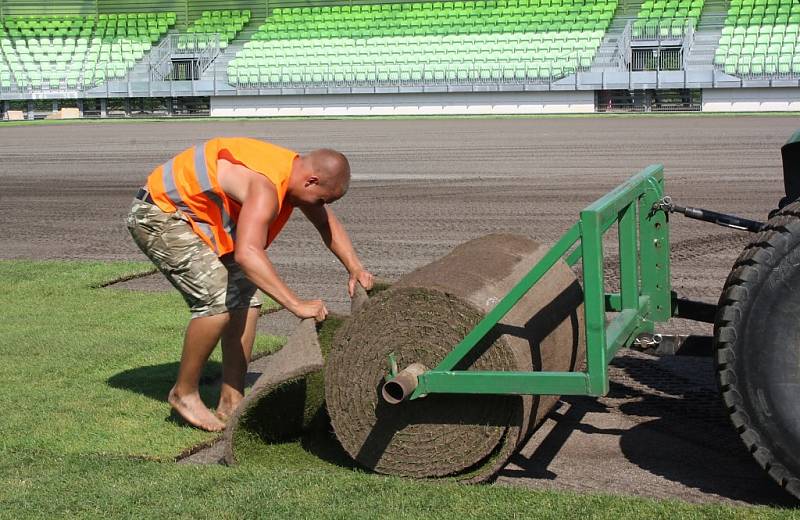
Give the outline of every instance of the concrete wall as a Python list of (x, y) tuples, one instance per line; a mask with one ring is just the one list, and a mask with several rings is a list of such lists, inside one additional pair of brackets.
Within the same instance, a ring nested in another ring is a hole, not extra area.
[(704, 89), (702, 97), (702, 111), (707, 112), (761, 112), (784, 111), (800, 111), (800, 87), (789, 88), (773, 87), (771, 88), (726, 88)]
[(544, 92), (431, 93), (318, 95), (228, 96), (211, 97), (211, 115), (221, 117), (315, 116), (426, 115), (491, 115), (569, 113), (594, 113), (594, 91), (551, 91)]

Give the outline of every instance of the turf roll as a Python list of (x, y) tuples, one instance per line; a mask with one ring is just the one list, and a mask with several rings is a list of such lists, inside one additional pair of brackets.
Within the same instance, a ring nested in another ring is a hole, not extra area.
[[(471, 482), (486, 481), (500, 469), (528, 437), (557, 400), (557, 396), (435, 395), (390, 405), (380, 397), (390, 352), (394, 354), (400, 369), (416, 363), (432, 369), (538, 261), (548, 250), (527, 237), (495, 233), (463, 244), (444, 257), (405, 276), (387, 290), (371, 298), (360, 311), (344, 322), (334, 337), (325, 365), (325, 402), (337, 440), (361, 466), (381, 473), (421, 478), (452, 477)], [(584, 355), (582, 292), (573, 272), (561, 261), (540, 280), (456, 369), (523, 371), (572, 371), (582, 362)]]
[[(242, 434), (255, 437), (264, 443), (278, 443), (294, 440), (310, 431), (329, 430), (329, 424), (324, 401), (323, 362), (330, 348), (334, 335), (347, 316), (331, 314), (323, 323), (314, 325), (309, 319), (301, 322), (282, 349), (273, 354), (253, 361), (248, 371), (261, 373), (252, 388), (230, 419), (223, 435), (224, 448), (224, 459), (227, 464), (237, 463), (237, 439)], [(368, 293), (359, 286), (351, 302), (351, 312), (356, 313), (369, 299)], [(389, 286), (383, 282), (378, 282), (372, 292), (379, 292)]]
[[(267, 441), (276, 441), (292, 438), (318, 418), (323, 398), (321, 388), (321, 371), (324, 361), (314, 320), (302, 320), (282, 350), (258, 360), (261, 374), (244, 400), (228, 420), (223, 436), (225, 463), (232, 464), (236, 463), (235, 439), (241, 429), (246, 428)], [(319, 378), (315, 386), (313, 377), (316, 373)], [(319, 400), (320, 405), (315, 407), (314, 400)]]

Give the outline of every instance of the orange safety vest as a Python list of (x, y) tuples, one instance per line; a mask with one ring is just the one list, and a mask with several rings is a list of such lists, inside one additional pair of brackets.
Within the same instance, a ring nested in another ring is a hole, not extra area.
[(217, 160), (221, 158), (246, 167), (263, 175), (275, 185), (278, 197), (278, 215), (268, 228), (267, 245), (271, 243), (281, 230), (291, 214), (293, 207), (284, 201), (294, 158), (299, 154), (293, 151), (259, 140), (247, 138), (216, 138), (185, 150), (166, 163), (156, 168), (148, 177), (147, 188), (154, 202), (162, 211), (170, 213), (180, 210), (187, 216), (194, 231), (220, 256), (233, 252), (235, 248), (236, 226), (241, 208), (241, 204), (227, 195), (222, 189), (217, 179)]

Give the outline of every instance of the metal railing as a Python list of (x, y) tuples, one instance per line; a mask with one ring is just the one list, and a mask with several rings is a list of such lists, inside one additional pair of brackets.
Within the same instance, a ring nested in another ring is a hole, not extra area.
[(681, 68), (685, 68), (688, 57), (694, 45), (695, 33), (695, 28), (693, 23), (687, 22), (685, 28), (682, 47), (681, 54), (682, 52), (682, 64)]
[(728, 67), (724, 65), (715, 64), (715, 69), (721, 72), (746, 80), (796, 80), (800, 79), (800, 73), (792, 71), (792, 64), (795, 59), (795, 54), (790, 56), (786, 55), (781, 56), (769, 55), (757, 55), (750, 59), (745, 63), (739, 62), (738, 66)]
[(596, 111), (603, 113), (615, 112), (630, 113), (671, 112), (683, 112), (702, 111), (702, 89), (686, 89), (680, 88), (678, 89), (648, 89), (632, 90), (620, 89), (599, 91), (596, 100)]
[(654, 48), (632, 49), (630, 66), (632, 71), (661, 71), (682, 70), (685, 59), (682, 47), (652, 47)]
[(0, 86), (0, 93), (9, 94), (29, 94), (32, 99), (40, 98), (55, 94), (65, 98), (73, 98), (84, 92), (91, 90), (113, 81), (130, 83), (132, 68), (122, 64), (108, 64), (99, 66), (92, 64), (84, 63), (80, 70), (69, 69), (57, 70), (38, 69), (25, 71), (24, 74), (12, 74), (12, 80), (10, 86)]
[(651, 22), (641, 25), (636, 21), (627, 22), (632, 25), (631, 40), (636, 42), (643, 41), (652, 41), (654, 45), (658, 45), (663, 41), (672, 42), (683, 39), (690, 27), (694, 29), (692, 22), (681, 19), (662, 19), (657, 22)]
[(682, 27), (675, 27), (673, 20), (667, 20), (661, 25), (651, 25), (637, 28), (634, 21), (628, 22), (618, 43), (619, 68), (636, 71), (685, 70), (687, 59), (694, 45), (695, 31), (694, 24), (685, 20)]
[(171, 59), (172, 51), (172, 45), (169, 38), (164, 38), (158, 45), (152, 48), (148, 56), (148, 60), (150, 73), (150, 77), (155, 80), (162, 80), (170, 74), (172, 69)]
[(192, 79), (199, 79), (219, 55), (221, 51), (219, 34), (169, 34), (162, 41), (150, 54), (149, 62), (150, 78), (154, 81), (162, 81)]
[(617, 65), (620, 70), (629, 70), (631, 61), (631, 46), (632, 22), (629, 21), (626, 25), (617, 42), (616, 56), (617, 60)]
[[(454, 69), (424, 63), (412, 70), (388, 72), (377, 65), (372, 66), (356, 65), (343, 71), (340, 66), (331, 65), (315, 72), (306, 71), (300, 73), (273, 69), (271, 74), (259, 73), (228, 78), (228, 84), (240, 91), (282, 88), (302, 89), (306, 88), (369, 87), (508, 85), (539, 85), (544, 89), (574, 73), (577, 82), (577, 73), (590, 71), (590, 66), (580, 66), (581, 60), (576, 56), (570, 64), (556, 68), (538, 66), (534, 63), (509, 65), (468, 62)], [(174, 81), (199, 86), (201, 68), (197, 61), (172, 61), (185, 55), (166, 53), (161, 48), (155, 53), (146, 73), (134, 73), (132, 68), (110, 65), (102, 67), (86, 63), (78, 74), (66, 70), (45, 76), (36, 72), (24, 78), (13, 78), (10, 87), (0, 87), (0, 94), (24, 94), (33, 99), (49, 97), (75, 98), (91, 90), (94, 96), (105, 91), (110, 96), (121, 92), (130, 96), (163, 90), (165, 85)], [(210, 80), (205, 80), (204, 84), (211, 83), (216, 90), (217, 63), (212, 61), (207, 67)]]

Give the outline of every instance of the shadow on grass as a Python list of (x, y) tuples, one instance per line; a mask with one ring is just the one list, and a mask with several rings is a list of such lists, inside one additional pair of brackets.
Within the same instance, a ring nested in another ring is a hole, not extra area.
[[(139, 367), (123, 371), (110, 377), (106, 382), (110, 387), (137, 393), (158, 401), (166, 402), (168, 394), (175, 382), (178, 374), (179, 362), (161, 364)], [(209, 361), (206, 365), (200, 380), (200, 394), (206, 403), (215, 403), (219, 395), (219, 382), (222, 372), (222, 364), (216, 361)]]
[(302, 449), (321, 460), (328, 463), (345, 469), (354, 470), (368, 471), (356, 463), (345, 451), (330, 429), (306, 432), (301, 438), (300, 443)]
[(274, 388), (260, 399), (243, 416), (237, 432), (233, 437), (234, 451), (245, 461), (259, 465), (270, 465), (283, 458), (286, 464), (293, 460), (303, 466), (310, 464), (309, 456), (321, 462), (348, 469), (357, 467), (335, 438), (324, 403), (324, 385), (321, 372), (317, 372), (302, 378), (288, 381)]
[(279, 465), (283, 467), (293, 467), (307, 469), (313, 467), (320, 469), (353, 471), (357, 470), (366, 471), (353, 460), (344, 450), (329, 427), (307, 431), (300, 435), (292, 438), (286, 438), (278, 441), (262, 437), (256, 432), (247, 428), (241, 428), (237, 435), (233, 438), (238, 463), (251, 466), (272, 467)]

